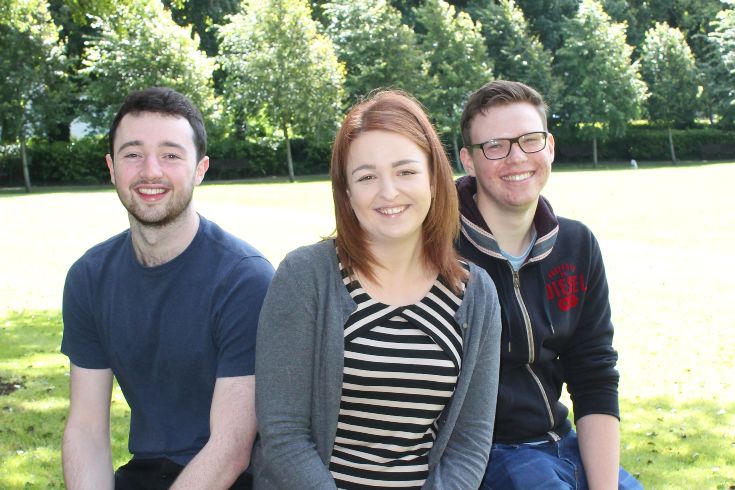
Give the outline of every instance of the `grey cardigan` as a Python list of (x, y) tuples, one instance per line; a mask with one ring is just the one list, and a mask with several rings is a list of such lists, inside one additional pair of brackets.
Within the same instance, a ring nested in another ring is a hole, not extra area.
[[(252, 469), (256, 489), (335, 489), (335, 483), (328, 468), (336, 434), (344, 363), (344, 323), (357, 307), (343, 284), (333, 241), (328, 240), (292, 251), (281, 263), (269, 288), (260, 315), (256, 349), (256, 408), (259, 436), (254, 449)], [(463, 330), (463, 361), (455, 392), (438, 420), (439, 432), (429, 455), (429, 475), (423, 489), (477, 489), (482, 479), (491, 447), (499, 373), (500, 311), (495, 286), (484, 270), (470, 263), (470, 277), (462, 303), (455, 317)]]

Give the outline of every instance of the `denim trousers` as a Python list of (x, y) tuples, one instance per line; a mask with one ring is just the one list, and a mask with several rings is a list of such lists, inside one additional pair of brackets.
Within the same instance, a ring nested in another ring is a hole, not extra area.
[[(588, 486), (579, 450), (576, 433), (572, 431), (558, 441), (550, 441), (537, 444), (493, 444), (487, 469), (480, 490), (587, 490)], [(619, 473), (619, 489), (631, 490), (643, 488), (637, 480), (621, 467)]]

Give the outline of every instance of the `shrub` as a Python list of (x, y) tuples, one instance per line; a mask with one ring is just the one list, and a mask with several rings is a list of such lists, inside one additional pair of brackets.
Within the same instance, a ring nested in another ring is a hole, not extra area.
[[(633, 158), (639, 161), (666, 161), (670, 159), (668, 129), (630, 125), (624, 135), (603, 140), (598, 140), (598, 157), (604, 161), (627, 161)], [(708, 127), (703, 128), (673, 129), (672, 134), (677, 158), (687, 160), (714, 160), (735, 158), (735, 131), (729, 131)], [(556, 143), (556, 161), (563, 162), (591, 161), (592, 156), (592, 140), (582, 137), (573, 128), (554, 128), (553, 131)]]

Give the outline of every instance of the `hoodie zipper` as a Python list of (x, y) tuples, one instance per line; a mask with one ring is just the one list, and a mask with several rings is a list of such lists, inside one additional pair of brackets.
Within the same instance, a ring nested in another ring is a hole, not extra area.
[(515, 294), (522, 313), (528, 341), (528, 354), (529, 364), (533, 362), (535, 358), (534, 341), (530, 317), (521, 295), (520, 287), (520, 283), (518, 271), (515, 270), (509, 262), (507, 263), (511, 269)]
[(532, 369), (531, 364), (535, 359), (535, 355), (534, 340), (531, 322), (529, 314), (521, 295), (519, 273), (512, 266), (509, 261), (508, 264), (512, 272), (515, 295), (521, 310), (526, 330), (528, 343), (528, 362), (526, 365), (527, 370), (536, 384), (540, 392), (545, 404), (549, 418), (552, 429), (555, 423), (553, 413), (546, 393), (540, 380)]

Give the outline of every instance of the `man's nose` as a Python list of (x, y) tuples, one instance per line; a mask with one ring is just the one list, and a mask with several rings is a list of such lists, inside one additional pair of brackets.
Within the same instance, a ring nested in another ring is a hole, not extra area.
[(144, 178), (149, 179), (156, 179), (162, 177), (162, 171), (160, 163), (156, 154), (152, 155), (146, 155), (143, 161), (143, 165), (141, 170), (141, 174)]
[(525, 161), (527, 158), (527, 154), (522, 150), (518, 141), (511, 142), (511, 144), (508, 156), (507, 155), (507, 160), (512, 163), (521, 162)]

